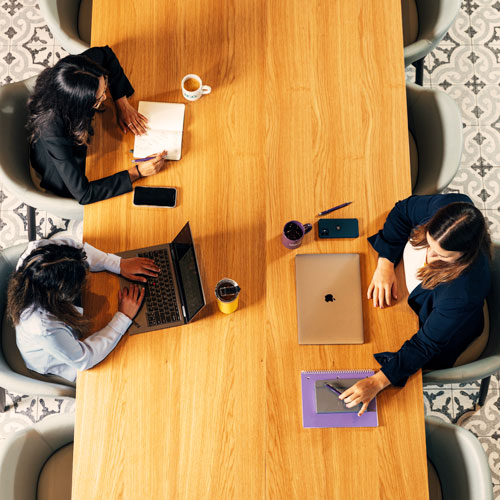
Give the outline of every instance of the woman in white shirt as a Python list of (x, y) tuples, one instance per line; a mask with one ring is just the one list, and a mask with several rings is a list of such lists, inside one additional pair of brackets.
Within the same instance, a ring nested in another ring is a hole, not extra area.
[(108, 324), (100, 330), (87, 336), (91, 328), (91, 322), (83, 313), (83, 309), (77, 305), (88, 270), (93, 272), (107, 270), (135, 281), (146, 281), (145, 276), (156, 276), (159, 270), (152, 260), (144, 258), (122, 259), (118, 256), (100, 251), (86, 243), (82, 245), (70, 239), (32, 241), (19, 260), (15, 271), (9, 280), (7, 311), (16, 328), (16, 341), (21, 354), (28, 368), (39, 373), (57, 375), (73, 382), (76, 378), (77, 370), (89, 369), (101, 361), (112, 351), (131, 324), (141, 305), (144, 295), (144, 288), (134, 284), (119, 291), (118, 310)]

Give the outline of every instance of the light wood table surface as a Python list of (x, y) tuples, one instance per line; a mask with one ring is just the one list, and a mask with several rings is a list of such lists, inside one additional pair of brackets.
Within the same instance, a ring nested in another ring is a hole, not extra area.
[[(73, 500), (200, 499), (370, 499), (428, 499), (422, 385), (420, 375), (413, 376), (404, 389), (389, 388), (378, 396), (379, 420), (378, 428), (340, 429), (303, 429), (299, 372), (303, 370), (379, 368), (372, 353), (396, 349), (416, 331), (417, 321), (402, 296), (395, 307), (377, 311), (364, 299), (365, 344), (358, 346), (299, 346), (297, 341), (294, 254), (360, 252), (364, 295), (378, 257), (365, 240), (380, 228), (394, 202), (410, 195), (400, 0), (384, 2), (347, 1), (181, 0), (163, 3), (156, 0), (93, 0), (92, 45), (111, 45), (136, 90), (131, 102), (142, 100), (184, 102), (179, 89), (182, 76), (194, 71), (213, 89), (211, 94), (186, 105), (183, 156), (158, 175), (137, 182), (141, 185), (176, 186), (180, 192), (177, 209), (133, 208), (132, 193), (85, 207), (84, 240), (110, 253), (170, 241), (189, 219), (197, 248), (208, 305), (191, 325), (124, 338), (112, 354), (94, 369), (78, 374), (77, 411), (73, 476)], [(96, 119), (96, 132), (86, 165), (89, 178), (98, 178), (129, 167), (134, 137), (121, 135), (108, 100), (108, 112)], [(345, 201), (355, 202), (332, 216), (359, 218), (360, 237), (353, 240), (318, 240), (317, 226), (296, 252), (285, 249), (279, 241), (283, 224), (290, 219), (313, 223), (318, 212)], [(118, 279), (102, 272), (92, 278), (83, 302), (99, 328), (116, 312)], [(221, 277), (233, 277), (242, 287), (239, 310), (228, 317), (217, 311), (213, 289)]]

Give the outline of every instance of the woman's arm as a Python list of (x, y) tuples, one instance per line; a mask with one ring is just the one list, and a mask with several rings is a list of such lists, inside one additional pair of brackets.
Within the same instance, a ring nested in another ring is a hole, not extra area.
[(132, 183), (128, 171), (124, 171), (93, 181), (89, 181), (85, 174), (85, 158), (80, 161), (75, 155), (74, 146), (68, 143), (68, 139), (61, 137), (53, 137), (45, 139), (38, 139), (36, 148), (46, 147), (45, 163), (42, 167), (44, 171), (42, 185), (51, 191), (51, 186), (46, 185), (46, 177), (50, 179), (50, 170), (55, 170), (70, 195), (82, 205), (89, 204), (126, 193), (132, 191)]
[(114, 102), (124, 96), (129, 97), (134, 93), (134, 89), (126, 76), (124, 71), (118, 59), (111, 48), (108, 45), (103, 47), (93, 47), (82, 53), (82, 55), (88, 57), (101, 66), (108, 72), (108, 86)]
[(463, 300), (447, 299), (432, 309), (431, 313), (410, 340), (406, 341), (396, 353), (385, 352), (375, 354), (375, 358), (382, 365), (381, 369), (393, 385), (404, 386), (409, 376), (415, 373), (434, 359), (439, 357), (448, 359), (447, 363), (450, 367), (458, 356), (472, 340), (474, 334), (478, 331), (477, 317), (482, 315), (482, 304), (470, 304)]
[(108, 73), (108, 84), (111, 95), (115, 103), (117, 114), (118, 124), (124, 134), (129, 128), (134, 134), (139, 135), (146, 133), (147, 118), (141, 114), (128, 102), (128, 98), (135, 92), (132, 86), (112, 49), (108, 46), (102, 47), (94, 47), (86, 51), (82, 54), (88, 57), (105, 68)]
[(66, 325), (60, 322), (53, 324), (46, 325), (47, 331), (38, 337), (41, 347), (63, 363), (73, 367), (77, 370), (85, 370), (91, 368), (107, 357), (116, 346), (123, 335), (132, 323), (132, 319), (136, 314), (144, 297), (144, 289), (132, 284), (130, 288), (125, 288), (119, 292), (119, 310), (105, 327), (83, 340), (76, 339), (71, 329)]

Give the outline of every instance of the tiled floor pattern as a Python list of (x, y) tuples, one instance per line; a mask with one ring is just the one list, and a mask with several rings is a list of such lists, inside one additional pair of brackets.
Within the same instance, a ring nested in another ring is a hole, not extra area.
[[(488, 219), (493, 238), (500, 241), (500, 0), (463, 0), (460, 13), (449, 32), (437, 48), (425, 60), (424, 85), (441, 89), (454, 98), (462, 110), (464, 139), (462, 164), (448, 190), (467, 193)], [(0, 0), (0, 83), (5, 84), (33, 76), (65, 55), (65, 51), (52, 36), (41, 17), (35, 0)], [(465, 427), (478, 436), (489, 457), (496, 498), (500, 500), (500, 381), (497, 375), (492, 380), (486, 404), (479, 411), (475, 410), (479, 383), (460, 386), (427, 387), (424, 393), (425, 412)], [(75, 402), (67, 398), (41, 398), (8, 394), (9, 411), (0, 415), (0, 441), (16, 430), (39, 420), (52, 413), (74, 411)], [(3, 187), (0, 178), (0, 248), (27, 241), (26, 206)], [(46, 237), (58, 231), (67, 230), (77, 238), (82, 238), (83, 224), (61, 219), (40, 211), (37, 215), (37, 237)], [(406, 74), (411, 79), (413, 72), (411, 68)]]

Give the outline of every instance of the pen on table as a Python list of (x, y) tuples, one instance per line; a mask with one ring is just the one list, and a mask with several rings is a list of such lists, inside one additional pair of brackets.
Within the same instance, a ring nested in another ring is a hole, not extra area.
[(340, 391), (332, 385), (328, 383), (323, 384), (331, 391), (335, 393), (339, 396), (343, 393)]
[(318, 216), (322, 216), (327, 214), (344, 207), (352, 203), (353, 202), (348, 202), (344, 203), (329, 209), (319, 213)]

